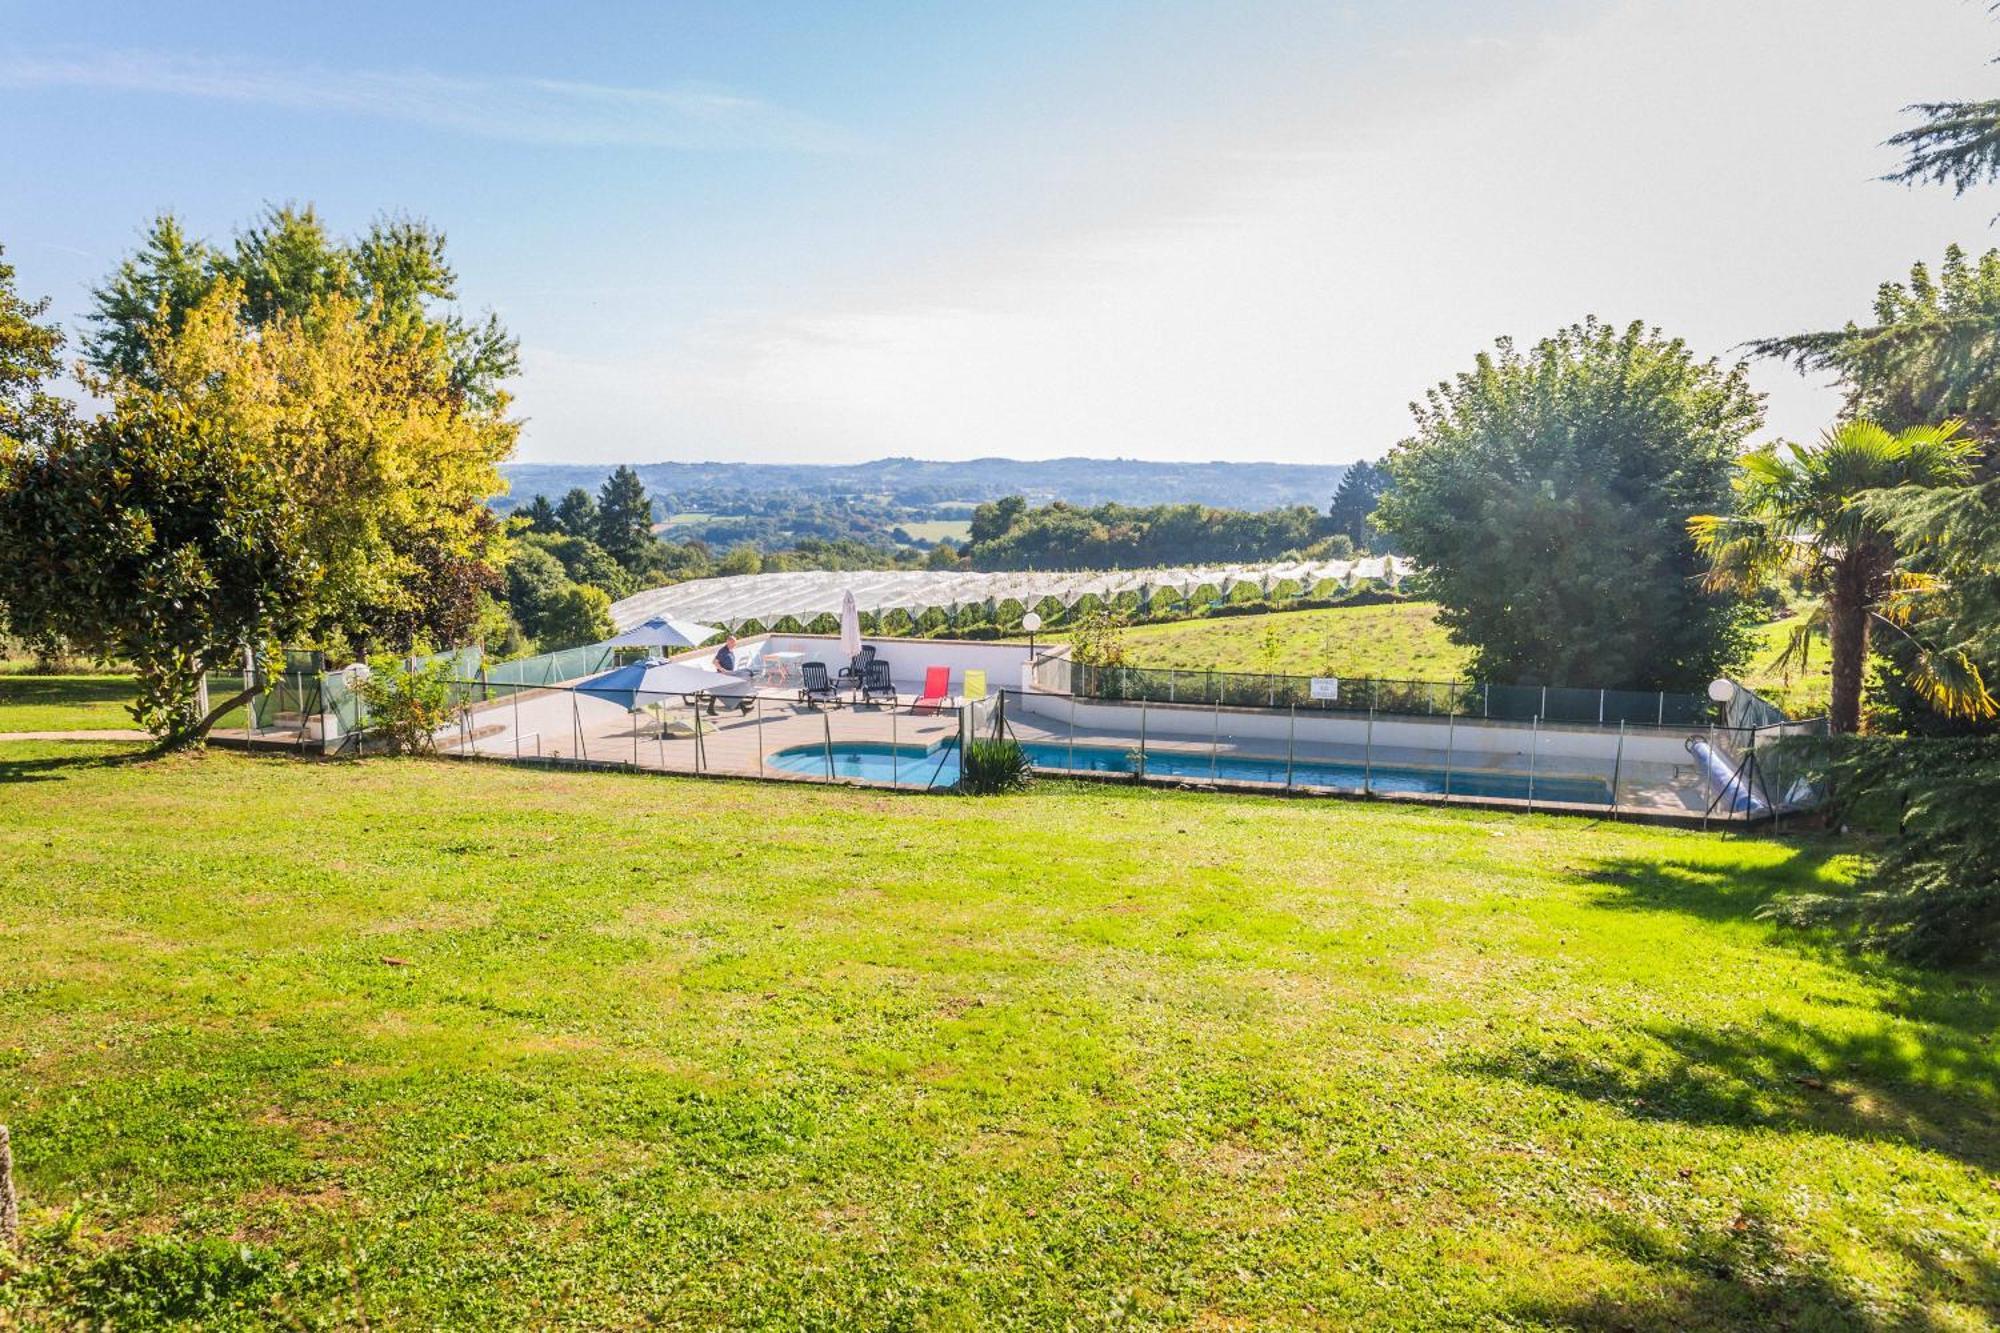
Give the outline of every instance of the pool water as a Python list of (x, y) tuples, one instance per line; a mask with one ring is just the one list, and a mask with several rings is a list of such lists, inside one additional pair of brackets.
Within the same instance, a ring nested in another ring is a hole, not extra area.
[[(891, 746), (879, 743), (843, 742), (831, 746), (831, 777), (916, 787), (950, 787), (959, 779), (956, 747)], [(1292, 764), (1289, 777), (1293, 786), (1358, 791), (1365, 788), (1387, 793), (1443, 794), (1448, 790), (1445, 770), (1315, 762)], [(1147, 775), (1281, 786), (1288, 781), (1285, 761), (1243, 756), (1216, 756), (1151, 750), (1146, 761)], [(1023, 746), (1037, 769), (1132, 773), (1135, 757), (1130, 751), (1102, 746), (1068, 746), (1037, 741)], [(1530, 796), (1530, 781), (1526, 774), (1472, 770), (1449, 774), (1449, 794), (1520, 800)], [(1532, 783), (1533, 798), (1547, 802), (1604, 805), (1610, 802), (1609, 782), (1592, 778), (1537, 776)], [(780, 751), (768, 758), (771, 767), (810, 776), (828, 776), (830, 751), (823, 745), (804, 745)]]

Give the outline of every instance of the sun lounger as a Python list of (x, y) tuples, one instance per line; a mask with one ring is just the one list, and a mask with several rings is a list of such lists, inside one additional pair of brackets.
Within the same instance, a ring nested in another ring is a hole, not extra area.
[(838, 685), (830, 678), (824, 661), (806, 661), (801, 668), (801, 686), (798, 697), (802, 704), (838, 703)]
[(948, 697), (950, 672), (947, 666), (934, 665), (927, 668), (922, 693), (913, 705), (912, 711), (936, 713), (942, 710)]
[(868, 676), (869, 668), (876, 658), (876, 648), (871, 645), (864, 645), (848, 666), (840, 669), (836, 678), (837, 687), (844, 689), (857, 690), (864, 686)]
[(871, 702), (880, 697), (886, 697), (893, 706), (897, 698), (897, 693), (892, 680), (888, 662), (878, 658), (870, 661), (865, 678), (861, 684), (861, 697), (864, 702)]

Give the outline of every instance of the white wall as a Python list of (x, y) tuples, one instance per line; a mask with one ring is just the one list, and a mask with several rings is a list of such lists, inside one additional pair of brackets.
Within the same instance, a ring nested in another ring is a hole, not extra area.
[[(886, 661), (899, 692), (910, 696), (920, 692), (928, 666), (941, 665), (950, 669), (950, 694), (961, 694), (966, 669), (985, 670), (989, 691), (1021, 689), (1023, 668), (1028, 659), (1028, 646), (1015, 644), (864, 636), (862, 643), (876, 647), (878, 659)], [(804, 652), (807, 660), (823, 661), (832, 675), (849, 663), (836, 637), (795, 634), (771, 634), (742, 639), (738, 644), (739, 661), (753, 647), (760, 655), (775, 652)], [(703, 667), (712, 665), (714, 648), (703, 648), (676, 657), (672, 660)]]

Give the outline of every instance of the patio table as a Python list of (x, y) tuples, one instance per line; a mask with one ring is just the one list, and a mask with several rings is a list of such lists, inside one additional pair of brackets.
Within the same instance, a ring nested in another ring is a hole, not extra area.
[(764, 665), (766, 681), (772, 685), (785, 686), (795, 683), (797, 677), (794, 664), (801, 662), (806, 656), (805, 652), (789, 651), (764, 654), (761, 660)]

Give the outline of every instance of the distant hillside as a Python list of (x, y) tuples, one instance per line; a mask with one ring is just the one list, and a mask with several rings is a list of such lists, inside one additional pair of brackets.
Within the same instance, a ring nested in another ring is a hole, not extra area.
[[(669, 509), (686, 509), (688, 498), (728, 492), (747, 497), (786, 493), (817, 498), (866, 497), (916, 509), (1020, 494), (1036, 505), (1058, 499), (1080, 504), (1193, 502), (1252, 511), (1299, 503), (1325, 510), (1345, 468), (1341, 465), (1306, 465), (1251, 462), (1166, 463), (1119, 459), (1068, 458), (1028, 461), (998, 458), (948, 462), (896, 458), (851, 465), (712, 463), (659, 463), (634, 465), (651, 493)], [(577, 485), (595, 492), (611, 469), (607, 466), (520, 464), (503, 468), (513, 490), (495, 503), (504, 510), (539, 493), (555, 498)]]

